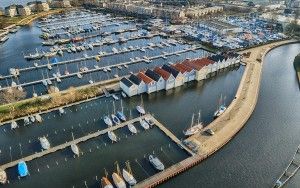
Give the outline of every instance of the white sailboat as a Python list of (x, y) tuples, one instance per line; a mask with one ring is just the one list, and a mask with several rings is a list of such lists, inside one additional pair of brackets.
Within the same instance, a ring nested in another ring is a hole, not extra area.
[(38, 95), (35, 90), (34, 85), (33, 87), (33, 97), (37, 97)]
[(36, 121), (40, 123), (40, 122), (44, 121), (43, 120), (40, 114), (36, 114), (35, 117)]
[(199, 132), (200, 132), (201, 129), (203, 129), (203, 124), (204, 123), (200, 122), (200, 113), (199, 111), (197, 124), (194, 123), (194, 115), (193, 113), (191, 124), (189, 128), (187, 130), (183, 131), (184, 135), (186, 136), (190, 136), (195, 134)]
[[(130, 132), (134, 134), (137, 134), (137, 130), (135, 126), (131, 123), (130, 123), (127, 125)], [(130, 119), (132, 119), (132, 114), (130, 109)]]
[(219, 106), (217, 110), (216, 110), (214, 114), (214, 118), (216, 118), (223, 114), (226, 110), (227, 108), (225, 104), (225, 96), (224, 98), (224, 102), (222, 96), (222, 94), (219, 101)]
[(108, 136), (112, 142), (117, 142), (117, 137), (113, 131), (108, 131)]
[(24, 125), (26, 125), (30, 124), (30, 121), (28, 117), (26, 117), (22, 120), (24, 121)]
[(136, 108), (137, 111), (142, 115), (144, 115), (146, 113), (144, 108), (143, 105), (143, 100), (141, 95), (141, 105), (137, 105)]
[(62, 107), (60, 108), (59, 109), (59, 114), (62, 115), (66, 112), (65, 111)]
[(123, 177), (126, 182), (131, 186), (134, 186), (137, 182), (133, 175), (129, 162), (130, 161), (127, 161), (125, 162), (127, 169), (123, 169), (122, 172)]
[(117, 188), (126, 188), (126, 184), (122, 177), (121, 176), (121, 175), (118, 163), (117, 162), (115, 163), (117, 168), (117, 174), (115, 171), (112, 175), (112, 177), (113, 181)]
[[(71, 144), (71, 149), (72, 151), (75, 155), (79, 156), (79, 147), (75, 144)], [(74, 141), (74, 136), (72, 131), (72, 138)]]
[(35, 121), (35, 117), (34, 116), (30, 116), (30, 121), (34, 123)]
[(102, 177), (101, 180), (101, 184), (102, 188), (113, 188), (113, 185), (112, 184), (107, 177), (108, 175), (107, 171), (106, 170), (107, 169), (104, 169), (105, 171), (105, 177)]
[(139, 120), (141, 126), (146, 130), (150, 128), (149, 124), (144, 120), (141, 118)]
[(105, 116), (104, 119), (105, 125), (106, 123), (109, 127), (113, 126), (113, 124), (109, 116)]

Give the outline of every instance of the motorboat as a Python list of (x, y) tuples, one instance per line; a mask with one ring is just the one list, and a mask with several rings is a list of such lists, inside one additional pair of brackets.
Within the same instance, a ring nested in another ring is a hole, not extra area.
[(142, 106), (138, 105), (137, 104), (136, 109), (140, 114), (144, 115), (145, 114), (145, 110)]
[(117, 111), (116, 116), (122, 121), (126, 121), (127, 118), (126, 117), (122, 111)]
[(111, 117), (114, 124), (118, 125), (122, 122), (120, 120), (116, 115), (112, 114)]
[(151, 118), (149, 117), (145, 117), (145, 121), (151, 126), (155, 125), (155, 124)]
[(118, 100), (119, 100), (119, 97), (117, 95), (113, 94), (112, 95), (113, 99)]
[(28, 117), (26, 117), (22, 120), (24, 121), (24, 125), (26, 125), (30, 124), (30, 121)]
[(57, 109), (59, 110), (59, 114), (61, 115), (65, 113), (65, 110), (62, 108)]
[(42, 148), (46, 150), (50, 148), (50, 144), (48, 140), (45, 136), (41, 137), (40, 136), (39, 140), (42, 147)]
[(42, 118), (40, 114), (36, 114), (35, 117), (36, 121), (40, 123), (40, 121), (41, 123), (43, 119)]
[(156, 157), (152, 155), (149, 155), (149, 160), (151, 164), (152, 164), (154, 168), (160, 171), (163, 171), (165, 168), (163, 163)]
[(75, 144), (71, 144), (71, 149), (74, 154), (78, 156), (79, 156), (79, 149), (77, 145)]
[(131, 123), (129, 123), (128, 126), (129, 131), (134, 134), (137, 134), (137, 130), (135, 126)]
[(16, 129), (18, 126), (17, 122), (13, 121), (11, 123), (11, 129)]

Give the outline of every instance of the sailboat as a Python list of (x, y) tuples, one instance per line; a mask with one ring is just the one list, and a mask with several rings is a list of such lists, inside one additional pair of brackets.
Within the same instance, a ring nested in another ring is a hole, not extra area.
[(121, 108), (122, 110), (121, 111), (117, 111), (117, 114), (116, 114), (118, 118), (122, 121), (126, 121), (127, 119), (125, 115), (124, 116), (123, 108), (122, 99), (121, 102)]
[(144, 120), (141, 118), (139, 120), (141, 126), (146, 130), (150, 128), (149, 124)]
[(102, 177), (101, 180), (101, 184), (102, 188), (113, 188), (113, 185), (112, 184), (107, 177), (108, 175), (107, 171), (106, 170), (107, 169), (104, 169), (105, 171), (105, 177)]
[(201, 122), (200, 121), (200, 113), (199, 111), (197, 124), (194, 124), (194, 115), (193, 113), (191, 124), (189, 128), (187, 130), (183, 131), (184, 135), (186, 136), (190, 136), (195, 134), (199, 132), (203, 127), (203, 123)]
[(77, 77), (80, 79), (83, 77), (80, 72), (80, 70), (78, 66), (78, 65), (77, 63), (78, 72), (77, 73)]
[(38, 96), (36, 92), (35, 93), (35, 89), (33, 85), (33, 97), (37, 97)]
[(30, 124), (30, 121), (28, 117), (24, 117), (23, 122), (24, 120), (24, 125), (26, 125)]
[(30, 116), (30, 121), (34, 123), (35, 121), (35, 117), (34, 116)]
[(117, 125), (121, 123), (120, 119), (115, 115), (115, 104), (113, 100), (113, 114), (111, 114), (111, 116), (113, 123)]
[(52, 70), (52, 67), (49, 61), (49, 58), (47, 56), (47, 68), (50, 70)]
[(130, 161), (127, 161), (125, 162), (127, 169), (123, 169), (122, 172), (123, 177), (126, 182), (131, 186), (135, 185), (137, 182), (133, 175), (129, 162)]
[(117, 188), (126, 188), (126, 184), (124, 180), (122, 179), (118, 163), (116, 161), (115, 163), (117, 170), (117, 174), (115, 171), (112, 175), (112, 177), (113, 181)]
[(66, 112), (65, 111), (61, 106), (59, 109), (59, 114), (62, 115)]
[(67, 64), (65, 64), (65, 70), (64, 74), (67, 75), (69, 75), (70, 74), (67, 68)]
[(227, 108), (225, 105), (225, 97), (223, 102), (222, 94), (219, 101), (219, 106), (217, 110), (216, 110), (214, 114), (214, 118), (216, 118), (223, 114), (226, 110)]
[(51, 85), (52, 83), (51, 78), (50, 80), (47, 70), (46, 72), (47, 76), (47, 80), (46, 81), (48, 85)]
[(11, 123), (11, 129), (16, 129), (18, 126), (17, 122), (13, 121)]
[(95, 82), (93, 81), (91, 73), (90, 74), (90, 78), (89, 83), (92, 84)]
[(42, 74), (43, 80), (42, 81), (43, 85), (47, 87), (48, 84), (44, 77), (43, 71), (42, 70)]
[(35, 117), (36, 121), (40, 123), (40, 121), (41, 123), (43, 119), (42, 118), (40, 115), (41, 114), (36, 114)]
[(108, 136), (112, 142), (117, 142), (117, 137), (113, 131), (108, 131)]
[(113, 124), (109, 116), (105, 116), (104, 118), (104, 122), (110, 127), (114, 125)]
[[(71, 149), (72, 151), (75, 155), (79, 156), (79, 149), (77, 145), (75, 144), (71, 144)], [(74, 141), (74, 136), (72, 131), (72, 138)]]
[[(134, 134), (137, 134), (137, 130), (135, 126), (131, 123), (130, 123), (127, 125), (130, 132)], [(131, 111), (130, 109), (130, 120), (132, 116)]]
[(145, 114), (145, 110), (143, 106), (143, 100), (141, 95), (141, 105), (137, 105), (136, 108), (137, 111), (142, 115), (144, 115)]

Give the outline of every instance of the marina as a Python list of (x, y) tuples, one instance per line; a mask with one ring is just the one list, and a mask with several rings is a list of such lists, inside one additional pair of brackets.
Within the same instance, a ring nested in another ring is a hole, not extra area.
[[(264, 74), (273, 75), (263, 67), (270, 66), (270, 59), (279, 58), (281, 46), (294, 41), (284, 41), (239, 52), (217, 52), (195, 43), (184, 37), (183, 33), (191, 34), (190, 28), (170, 27), (167, 19), (149, 19), (143, 23), (138, 19), (82, 9), (74, 10), (69, 12), (48, 16), (29, 26), (24, 26), (9, 35), (9, 39), (1, 46), (0, 67), (0, 92), (20, 91), (25, 94), (9, 117), (0, 124), (0, 181), (7, 188), (30, 187), (102, 187), (106, 188), (119, 187), (195, 187), (200, 184), (206, 187), (224, 186), (211, 177), (218, 176), (225, 186), (238, 187), (246, 185), (250, 187), (292, 185), (299, 168), (299, 147), (290, 160), (291, 152), (283, 152), (282, 146), (290, 151), (294, 143), (281, 139), (280, 144), (277, 139), (291, 130), (296, 134), (296, 130), (285, 125), (295, 125), (289, 121), (278, 123), (252, 124), (257, 120), (266, 121), (261, 117), (257, 117), (256, 103), (260, 106), (258, 110), (264, 109), (268, 111), (275, 103), (261, 109), (262, 103), (259, 90), (261, 79), (265, 90), (271, 82), (265, 80)], [(277, 131), (268, 130), (268, 135), (280, 135), (270, 138), (273, 144), (264, 141), (269, 147), (255, 142), (263, 139), (267, 128), (274, 127)], [(231, 17), (227, 20), (217, 20), (242, 26), (245, 21)], [(251, 31), (254, 37), (253, 41), (242, 45), (249, 46), (261, 41), (255, 36), (259, 31)], [(26, 106), (26, 101), (39, 102), (40, 107), (31, 109)], [(43, 100), (50, 100), (57, 103), (43, 109)], [(273, 41), (285, 36), (275, 34), (264, 40)], [(225, 42), (226, 46), (232, 49), (240, 47), (234, 45), (236, 41)], [(67, 102), (53, 96), (68, 96), (71, 100)], [(264, 23), (255, 18), (255, 24), (265, 28)], [(232, 181), (235, 177), (241, 177), (242, 173), (249, 178)], [(266, 172), (265, 163), (272, 167), (272, 173)], [(16, 115), (22, 108), (27, 113), (20, 116)], [(194, 24), (195, 27), (210, 30), (203, 25)], [(279, 162), (274, 153), (275, 151), (282, 155)], [(76, 98), (77, 90), (82, 93), (83, 98)], [(274, 31), (260, 30), (267, 35)], [(258, 169), (257, 173), (244, 173), (250, 169), (254, 172)], [(253, 111), (253, 115), (249, 120), (252, 126), (246, 123)], [(254, 162), (249, 154), (258, 160)], [(297, 44), (293, 44), (293, 48), (298, 49)], [(21, 37), (23, 43), (17, 43)], [(5, 114), (6, 107), (0, 113)], [(261, 174), (263, 180), (256, 177)], [(279, 100), (275, 96), (272, 100)], [(269, 159), (266, 155), (272, 155)]]

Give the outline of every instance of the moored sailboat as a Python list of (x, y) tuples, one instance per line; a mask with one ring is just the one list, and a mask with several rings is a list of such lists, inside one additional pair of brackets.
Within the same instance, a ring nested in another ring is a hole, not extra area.
[(203, 129), (203, 124), (204, 123), (200, 122), (200, 111), (198, 115), (198, 120), (196, 124), (194, 122), (194, 115), (193, 113), (191, 124), (189, 128), (187, 130), (183, 131), (183, 132), (185, 136), (189, 136), (193, 135), (197, 133), (202, 129)]

